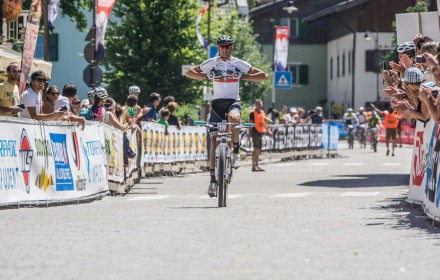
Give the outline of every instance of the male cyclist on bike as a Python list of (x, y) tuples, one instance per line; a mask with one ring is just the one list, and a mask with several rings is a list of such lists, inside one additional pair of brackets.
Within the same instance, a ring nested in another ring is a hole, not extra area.
[[(241, 109), (239, 91), (239, 83), (240, 79), (256, 82), (267, 80), (268, 76), (262, 71), (253, 67), (248, 63), (231, 55), (233, 50), (234, 40), (229, 36), (223, 36), (217, 38), (217, 44), (219, 56), (207, 60), (201, 64), (195, 66), (188, 71), (186, 75), (187, 77), (198, 80), (203, 80), (207, 78), (213, 80), (213, 88), (214, 94), (211, 109), (209, 122), (221, 122), (226, 119), (229, 123), (240, 123), (240, 119)], [(208, 195), (212, 197), (216, 195), (215, 164), (215, 158), (216, 138), (211, 139), (210, 158), (210, 182), (208, 191)], [(232, 164), (234, 168), (238, 168), (240, 163), (239, 146), (239, 129), (232, 129), (233, 155)]]
[(367, 118), (365, 114), (364, 113), (364, 107), (359, 107), (359, 111), (357, 114), (358, 123), (357, 126), (359, 135), (359, 139), (361, 147), (362, 149), (362, 147), (366, 148), (366, 140), (365, 142), (366, 136), (366, 128)]
[[(354, 133), (354, 127), (358, 122), (357, 118), (352, 108), (348, 108), (346, 112), (343, 116), (344, 128), (345, 126), (346, 133), (348, 137), (348, 141), (350, 142), (350, 138), (352, 133)], [(350, 143), (348, 144), (352, 145), (352, 143)]]
[(368, 128), (370, 135), (370, 141), (371, 145), (374, 150), (374, 152), (377, 152), (377, 138), (378, 132), (381, 126), (381, 119), (375, 110), (371, 110), (372, 114), (370, 118), (368, 120)]

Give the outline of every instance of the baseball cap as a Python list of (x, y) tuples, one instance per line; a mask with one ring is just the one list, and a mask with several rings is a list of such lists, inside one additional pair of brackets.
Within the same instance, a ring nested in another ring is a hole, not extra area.
[(421, 83), (422, 81), (423, 74), (421, 70), (415, 67), (411, 67), (406, 70), (404, 74), (404, 81), (407, 83)]
[(323, 110), (322, 107), (318, 106), (314, 109), (317, 111), (322, 111)]
[(296, 108), (293, 107), (289, 109), (289, 112), (292, 113), (297, 113), (298, 112)]
[(41, 79), (50, 80), (50, 77), (43, 72), (43, 71), (40, 70), (38, 71), (33, 72), (31, 76), (31, 80), (38, 79), (36, 78)]
[(88, 99), (83, 99), (82, 101), (82, 105), (85, 107), (87, 107), (91, 104), (90, 103)]

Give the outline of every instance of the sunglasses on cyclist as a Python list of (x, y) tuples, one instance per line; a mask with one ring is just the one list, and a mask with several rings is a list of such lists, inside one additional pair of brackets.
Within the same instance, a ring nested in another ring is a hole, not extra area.
[(232, 47), (232, 45), (219, 45), (217, 46), (221, 49), (231, 49)]

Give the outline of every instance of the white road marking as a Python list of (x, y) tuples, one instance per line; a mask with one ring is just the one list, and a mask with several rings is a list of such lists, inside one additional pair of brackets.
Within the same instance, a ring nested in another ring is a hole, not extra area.
[(231, 199), (238, 198), (244, 196), (241, 194), (228, 194), (228, 198)]
[(330, 164), (328, 163), (312, 163), (308, 164), (308, 166), (325, 166)]
[(400, 163), (382, 163), (379, 165), (384, 166), (398, 166), (402, 164)]
[(341, 193), (341, 197), (370, 197), (379, 195), (380, 192), (346, 192), (342, 194)]
[(281, 164), (276, 164), (273, 166), (278, 167), (286, 167), (295, 165), (295, 163), (283, 163)]
[(346, 166), (361, 166), (366, 164), (364, 163), (346, 163), (342, 165)]
[(126, 201), (136, 201), (153, 200), (159, 200), (171, 197), (171, 195), (156, 195), (152, 196), (140, 196), (131, 198)]
[(310, 192), (306, 192), (308, 193), (288, 193), (276, 194), (276, 195), (269, 197), (272, 198), (301, 198), (306, 196), (310, 194)]

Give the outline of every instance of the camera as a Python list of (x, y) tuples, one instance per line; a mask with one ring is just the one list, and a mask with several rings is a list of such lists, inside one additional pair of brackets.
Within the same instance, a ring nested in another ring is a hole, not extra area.
[(24, 110), (25, 109), (25, 105), (23, 104), (19, 104), (18, 107)]
[(438, 90), (434, 90), (432, 91), (431, 92), (432, 96), (436, 98), (437, 97), (439, 93)]
[(426, 63), (426, 60), (424, 56), (422, 55), (417, 55), (416, 58), (416, 63)]

